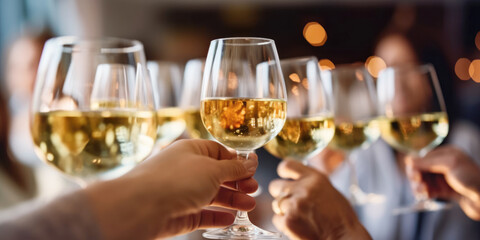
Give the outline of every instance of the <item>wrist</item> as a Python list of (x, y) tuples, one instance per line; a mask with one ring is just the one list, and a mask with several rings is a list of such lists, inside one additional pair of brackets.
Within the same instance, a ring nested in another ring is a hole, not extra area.
[(335, 239), (347, 240), (351, 239), (366, 240), (370, 240), (372, 239), (368, 232), (358, 220), (356, 220), (356, 222), (352, 225), (346, 228), (343, 235)]

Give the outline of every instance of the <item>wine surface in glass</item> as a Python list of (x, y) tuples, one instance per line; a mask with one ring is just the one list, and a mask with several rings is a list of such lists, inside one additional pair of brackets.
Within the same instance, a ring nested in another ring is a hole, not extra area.
[(154, 112), (150, 111), (53, 111), (42, 113), (35, 113), (32, 126), (32, 134), (36, 151), (40, 153), (39, 156), (43, 156), (44, 160), (66, 174), (83, 178), (93, 177), (98, 174), (113, 171), (124, 173), (134, 167), (136, 163), (146, 158), (150, 153), (155, 142), (156, 132), (156, 121)]
[(422, 114), (408, 117), (392, 118), (388, 118), (386, 117), (379, 120), (381, 133), (382, 138), (393, 147), (400, 151), (408, 153), (417, 154), (430, 151), (441, 143), (448, 134), (449, 127), (448, 118), (445, 112), (436, 112), (432, 113)]
[(340, 150), (345, 151), (350, 151), (357, 148), (362, 147), (367, 147), (373, 142), (377, 140), (380, 135), (380, 133), (377, 120), (370, 120), (372, 121), (358, 122), (353, 123), (345, 122), (341, 123), (335, 126), (335, 133), (333, 138), (329, 144), (329, 147)]
[(157, 110), (157, 140), (162, 147), (166, 146), (172, 142), (180, 136), (184, 131), (186, 126), (184, 116), (183, 110), (175, 107), (170, 108), (165, 108)]
[(210, 98), (202, 101), (201, 106), (201, 111), (203, 111), (202, 119), (207, 129), (214, 138), (223, 144), (238, 151), (250, 151), (261, 147), (279, 133), (284, 124), (286, 116), (286, 101), (277, 99), (219, 98)]
[(284, 126), (278, 135), (264, 146), (266, 150), (270, 152), (273, 155), (280, 158), (290, 157), (298, 160), (302, 160), (318, 151), (315, 150), (322, 150), (330, 141), (334, 135), (335, 127), (333, 117), (326, 117), (318, 116), (316, 117), (288, 118), (287, 119)]
[(205, 127), (202, 121), (199, 109), (195, 109), (193, 108), (185, 111), (185, 117), (187, 132), (189, 133), (190, 137), (197, 139), (213, 139), (213, 138)]

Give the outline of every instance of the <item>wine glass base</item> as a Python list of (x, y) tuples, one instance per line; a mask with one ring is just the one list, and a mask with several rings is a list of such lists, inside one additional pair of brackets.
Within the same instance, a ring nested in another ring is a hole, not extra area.
[(380, 194), (370, 193), (366, 193), (357, 186), (354, 185), (350, 187), (350, 195), (351, 193), (350, 199), (350, 203), (355, 206), (359, 206), (371, 204), (380, 204), (384, 202), (385, 202), (385, 196)]
[(278, 239), (282, 236), (280, 233), (272, 232), (264, 230), (252, 224), (233, 224), (227, 227), (219, 229), (214, 229), (203, 233), (202, 236), (208, 239), (246, 239), (250, 240), (257, 239)]
[(430, 200), (422, 200), (418, 201), (412, 205), (410, 206), (403, 207), (397, 208), (393, 210), (393, 214), (396, 215), (409, 213), (427, 211), (425, 212), (430, 212), (442, 210), (450, 208), (452, 204), (448, 202), (443, 202), (432, 200), (428, 199)]

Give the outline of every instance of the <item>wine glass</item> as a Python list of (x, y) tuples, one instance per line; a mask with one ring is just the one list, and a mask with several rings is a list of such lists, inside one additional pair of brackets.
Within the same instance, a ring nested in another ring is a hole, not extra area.
[[(381, 136), (389, 145), (399, 151), (415, 157), (423, 157), (430, 151), (441, 143), (448, 134), (449, 126), (444, 100), (434, 67), (430, 64), (424, 65), (406, 65), (387, 68), (380, 73), (378, 79), (378, 96), (380, 112), (383, 116), (380, 121)], [(412, 212), (413, 211), (436, 211), (448, 207), (447, 203), (439, 202), (429, 199), (425, 186), (420, 183), (412, 182), (412, 186), (420, 191), (415, 194), (416, 201), (413, 205), (393, 210), (396, 214)], [(422, 173), (422, 177), (428, 177), (427, 175), (432, 173)], [(411, 170), (407, 164), (407, 172)]]
[(351, 183), (349, 189), (351, 203), (355, 205), (362, 205), (372, 203), (378, 203), (384, 201), (384, 196), (378, 194), (366, 193), (358, 186), (358, 180), (352, 158), (352, 151), (359, 149), (366, 149), (381, 136), (376, 118), (378, 117), (375, 84), (371, 76), (364, 66), (350, 65), (344, 65), (332, 70), (322, 71), (322, 79), (326, 82), (325, 85), (333, 100), (335, 129), (335, 133), (333, 138), (329, 144), (330, 148), (341, 151), (345, 154), (345, 158), (351, 169), (350, 174)]
[(156, 112), (157, 116), (157, 143), (162, 149), (178, 138), (184, 131), (186, 126), (184, 116), (184, 111), (179, 107), (182, 85), (182, 78), (181, 69), (179, 65), (175, 63), (162, 61), (148, 61), (147, 64), (148, 69), (153, 80), (152, 82), (155, 99)]
[(303, 57), (299, 58), (285, 59), (280, 61), (286, 87), (288, 99), (287, 106), (287, 117), (286, 122), (281, 132), (264, 146), (266, 150), (276, 157), (283, 158), (289, 157), (302, 162), (307, 165), (309, 157), (316, 154), (326, 147), (333, 137), (335, 129), (332, 107), (320, 77), (320, 70), (317, 57)]
[[(286, 116), (286, 91), (274, 40), (262, 38), (223, 38), (212, 41), (208, 52), (203, 79), (201, 97), (201, 117), (206, 128), (215, 139), (226, 146), (236, 150), (238, 159), (243, 160), (248, 158), (249, 153), (262, 146), (277, 135), (283, 127)], [(249, 221), (247, 211), (238, 211), (234, 222), (231, 226), (221, 229), (204, 232), (203, 237), (214, 239), (266, 239), (279, 238), (280, 234), (258, 228)]]
[(97, 180), (114, 178), (128, 171), (149, 155), (154, 145), (156, 134), (156, 122), (151, 84), (147, 74), (142, 43), (137, 41), (113, 38), (87, 40), (74, 37), (59, 37), (48, 40), (45, 45), (40, 62), (35, 87), (32, 107), (31, 130), (36, 152), (38, 156), (51, 166), (72, 177), (81, 185)]
[(205, 139), (214, 140), (214, 139), (205, 127), (201, 119), (200, 112), (200, 99), (201, 91), (200, 91), (202, 84), (202, 78), (204, 71), (205, 63), (205, 59), (193, 59), (188, 61), (185, 66), (183, 85), (181, 96), (180, 105), (181, 109), (183, 110), (185, 115), (186, 129), (190, 137), (196, 139)]

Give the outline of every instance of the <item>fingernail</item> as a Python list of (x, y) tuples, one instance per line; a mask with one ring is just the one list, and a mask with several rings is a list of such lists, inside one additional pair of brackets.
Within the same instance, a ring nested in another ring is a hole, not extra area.
[(246, 168), (248, 172), (255, 172), (256, 170), (256, 164), (254, 160), (248, 159), (246, 160), (244, 160), (243, 163), (244, 167)]

